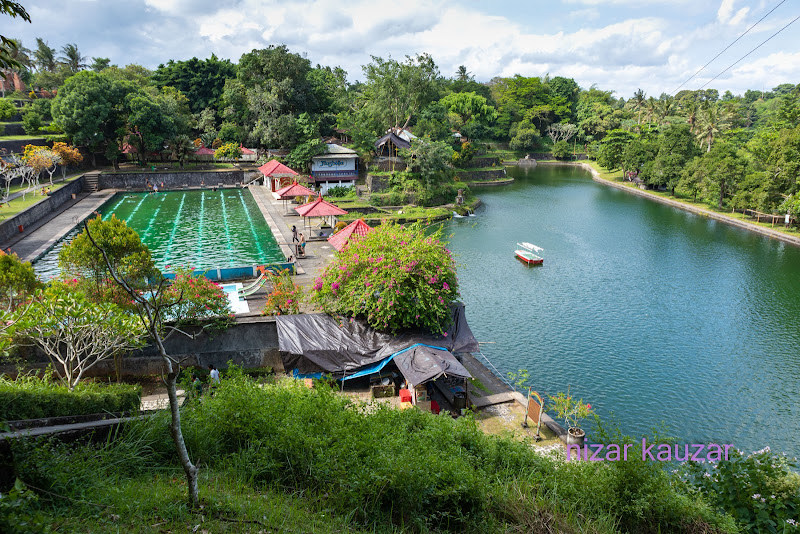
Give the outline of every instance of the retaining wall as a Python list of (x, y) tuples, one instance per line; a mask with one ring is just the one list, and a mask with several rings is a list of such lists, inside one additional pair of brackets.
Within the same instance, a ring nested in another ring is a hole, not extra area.
[(162, 181), (165, 189), (179, 189), (185, 186), (192, 187), (200, 187), (204, 182), (204, 187), (212, 187), (221, 184), (225, 186), (232, 186), (250, 181), (256, 174), (260, 175), (258, 171), (232, 170), (228, 171), (193, 171), (164, 173), (154, 172), (128, 173), (102, 173), (99, 177), (99, 189), (146, 189), (148, 184), (156, 184), (161, 188)]
[(62, 205), (71, 200), (72, 200), (72, 194), (77, 194), (82, 191), (85, 177), (81, 176), (73, 181), (55, 191), (49, 196), (45, 197), (42, 201), (11, 218), (0, 223), (0, 242), (4, 242), (19, 234), (18, 226), (21, 225), (25, 228), (32, 226), (41, 219), (60, 209)]
[[(279, 372), (284, 372), (278, 348), (277, 326), (273, 317), (245, 317), (236, 319), (236, 324), (225, 330), (211, 334), (201, 333), (195, 339), (176, 333), (165, 341), (165, 347), (169, 355), (179, 360), (183, 367), (191, 366), (206, 367), (209, 363), (221, 368), (227, 367), (227, 363), (230, 359), (237, 365), (248, 368), (270, 367)], [(122, 358), (121, 375), (126, 376), (149, 375), (162, 373), (162, 360), (155, 346), (149, 345)], [(49, 361), (46, 355), (33, 347), (24, 347), (19, 354), (24, 357), (31, 369), (43, 369), (48, 365)], [(113, 358), (99, 363), (87, 371), (86, 376), (107, 376), (115, 374)], [(17, 371), (13, 365), (0, 366), (0, 373), (15, 375)], [(190, 327), (186, 331), (193, 332)]]
[(24, 153), (24, 148), (27, 144), (42, 146), (52, 146), (52, 143), (47, 141), (43, 138), (35, 138), (23, 140), (0, 140), (0, 149), (6, 149), (9, 154), (14, 153)]
[(460, 171), (457, 174), (458, 180), (467, 182), (476, 181), (487, 181), (505, 179), (507, 175), (505, 169), (502, 167), (496, 170), (468, 171), (470, 170)]

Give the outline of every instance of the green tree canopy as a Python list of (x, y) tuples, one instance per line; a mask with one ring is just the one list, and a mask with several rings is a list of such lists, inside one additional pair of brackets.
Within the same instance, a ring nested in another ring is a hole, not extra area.
[(191, 113), (198, 113), (206, 108), (217, 108), (227, 80), (236, 76), (236, 66), (228, 60), (220, 60), (214, 54), (209, 58), (201, 60), (195, 57), (185, 61), (178, 61), (170, 60), (165, 64), (161, 64), (153, 73), (152, 80), (157, 87), (171, 86), (179, 90), (187, 96)]

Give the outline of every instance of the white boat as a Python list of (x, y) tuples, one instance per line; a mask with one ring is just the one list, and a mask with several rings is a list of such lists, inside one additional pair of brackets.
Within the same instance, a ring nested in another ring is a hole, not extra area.
[(544, 252), (542, 248), (526, 242), (516, 244), (522, 248), (515, 250), (515, 256), (521, 261), (530, 266), (533, 265), (543, 265), (543, 258), (535, 253), (534, 251), (539, 253)]

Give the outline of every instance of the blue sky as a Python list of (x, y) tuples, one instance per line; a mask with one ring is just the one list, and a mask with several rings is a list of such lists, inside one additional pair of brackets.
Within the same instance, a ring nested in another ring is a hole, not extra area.
[[(697, 89), (800, 14), (800, 0), (777, 0), (600, 0), (526, 1), (448, 0), (426, 1), (353, 0), (347, 2), (327, 0), (39, 0), (35, 3), (23, 0), (31, 15), (32, 25), (2, 16), (3, 34), (21, 39), (31, 49), (40, 36), (56, 49), (67, 43), (76, 43), (85, 56), (110, 57), (114, 64), (138, 63), (152, 69), (169, 59), (205, 58), (212, 54), (237, 61), (243, 52), (273, 44), (286, 44), (293, 51), (306, 55), (315, 64), (345, 67), (352, 81), (361, 77), (361, 67), (372, 55), (398, 58), (423, 52), (430, 52), (443, 74), (451, 77), (462, 63), (480, 81), (517, 74), (528, 76), (557, 75), (575, 78), (582, 87), (597, 86), (627, 98), (639, 87), (652, 96), (671, 92), (772, 8), (780, 7), (683, 88)], [(740, 95), (745, 89), (767, 90), (781, 83), (800, 84), (800, 20), (707, 86)]]

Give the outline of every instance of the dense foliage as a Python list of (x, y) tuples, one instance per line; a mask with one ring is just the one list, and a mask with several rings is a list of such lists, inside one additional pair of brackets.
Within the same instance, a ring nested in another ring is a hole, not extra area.
[(128, 412), (137, 412), (140, 406), (141, 386), (125, 384), (111, 384), (81, 383), (74, 390), (70, 390), (59, 381), (54, 380), (49, 372), (42, 377), (31, 375), (21, 375), (13, 380), (6, 376), (0, 374), (0, 420), (7, 421), (88, 414)]
[(272, 288), (268, 294), (263, 308), (262, 315), (281, 315), (296, 314), (300, 313), (300, 306), (304, 295), (302, 286), (298, 286), (294, 281), (294, 277), (288, 268), (277, 273), (267, 272)]
[(354, 237), (329, 265), (313, 287), (311, 299), (325, 311), (331, 314), (363, 318), (374, 328), (395, 332), (410, 328), (423, 328), (434, 333), (445, 332), (451, 318), (449, 307), (451, 302), (458, 297), (458, 285), (453, 257), (440, 240), (441, 228), (428, 235), (420, 224), (406, 226), (384, 223), (363, 237)]
[[(382, 404), (366, 408), (320, 384), (311, 390), (292, 380), (270, 386), (235, 374), (226, 376), (214, 394), (182, 409), (187, 446), (210, 480), (231, 479), (236, 491), (228, 491), (222, 515), (236, 514), (246, 521), (267, 519), (234, 507), (230, 501), (243, 492), (264, 494), (275, 487), (313, 503), (335, 522), (345, 516), (350, 528), (382, 532), (404, 531), (463, 532), (735, 532), (732, 520), (711, 510), (703, 498), (686, 493), (677, 477), (654, 462), (566, 462), (534, 452), (528, 443), (486, 435), (471, 418), (438, 417), (416, 410), (399, 411)], [(17, 443), (13, 448), (15, 472), (23, 481), (64, 497), (41, 496), (60, 519), (90, 515), (93, 522), (105, 523), (107, 516), (97, 517), (95, 503), (111, 505), (110, 513), (121, 514), (120, 506), (149, 516), (183, 500), (177, 493), (153, 502), (141, 492), (118, 497), (117, 491), (107, 491), (111, 480), (115, 488), (156, 484), (162, 473), (176, 473), (166, 422), (167, 413), (162, 413), (127, 426), (124, 435), (108, 445), (96, 448), (55, 444)], [(206, 521), (213, 521), (217, 504), (211, 503)], [(206, 495), (217, 495), (216, 483), (203, 490)]]

